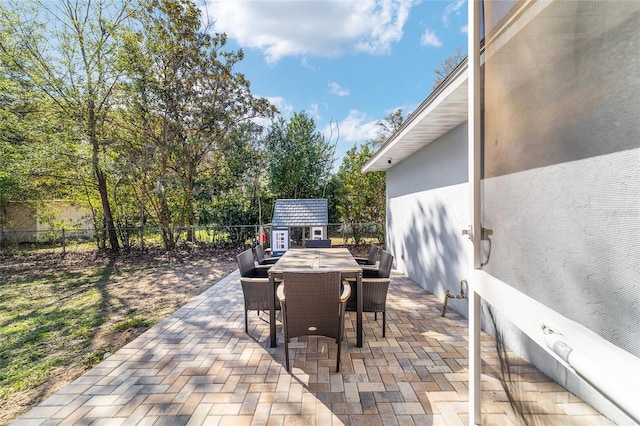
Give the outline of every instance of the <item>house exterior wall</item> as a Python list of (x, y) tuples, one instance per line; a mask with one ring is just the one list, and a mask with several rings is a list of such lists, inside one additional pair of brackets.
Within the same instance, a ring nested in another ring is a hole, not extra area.
[[(632, 353), (638, 350), (638, 292), (628, 291), (637, 287), (638, 271), (624, 266), (631, 256), (638, 256), (638, 246), (629, 242), (639, 240), (640, 182), (640, 149), (631, 149), (490, 178), (483, 181), (484, 205), (485, 227), (493, 230), (491, 259), (485, 269), (498, 275), (520, 291), (541, 300), (552, 299), (562, 315), (588, 323), (606, 337)], [(396, 268), (443, 301), (446, 289), (458, 295), (460, 280), (468, 276), (472, 245), (460, 232), (469, 225), (469, 194), (467, 168), (467, 127), (464, 123), (387, 171), (387, 247), (395, 256)], [(627, 424), (630, 419), (605, 397), (561, 364), (505, 317), (497, 313), (496, 319), (506, 346), (567, 389), (589, 403), (618, 424)], [(465, 299), (449, 299), (448, 307), (467, 317), (469, 302)], [(523, 264), (510, 261), (516, 253), (543, 260)], [(602, 200), (595, 202), (594, 194), (617, 194), (604, 210)], [(588, 268), (567, 268), (568, 264), (599, 264), (595, 276)], [(493, 335), (493, 325), (488, 321), (485, 305), (483, 317), (483, 329)], [(605, 279), (608, 286), (584, 286), (586, 282)], [(524, 275), (535, 278), (537, 285), (532, 288), (522, 288), (530, 279), (522, 279)], [(527, 306), (522, 306), (522, 313), (526, 316)], [(594, 304), (588, 300), (600, 300)]]
[(50, 210), (52, 219), (51, 221), (43, 221), (38, 218), (37, 229), (39, 231), (43, 231), (51, 229), (70, 228), (75, 228), (88, 229), (93, 228), (89, 211), (86, 209), (71, 205), (63, 201), (54, 201), (47, 204), (47, 210)]
[[(630, 149), (490, 178), (483, 182), (483, 226), (493, 230), (491, 258), (484, 270), (497, 277), (511, 287), (594, 333), (596, 339), (559, 327), (577, 354), (591, 356), (596, 364), (606, 360), (599, 368), (615, 377), (617, 371), (628, 376), (618, 378), (616, 387), (623, 388), (622, 381), (638, 374), (640, 363), (640, 329), (636, 323), (640, 313), (640, 293), (638, 285), (640, 251), (636, 242), (640, 239), (640, 149)], [(635, 424), (628, 417), (598, 391), (558, 362), (503, 316), (499, 316), (498, 323), (507, 346), (564, 387), (583, 399), (618, 424)], [(519, 307), (521, 318), (513, 317), (514, 321), (529, 320), (558, 327), (551, 316), (533, 317), (527, 304)], [(615, 345), (614, 352), (597, 339), (603, 339)], [(491, 325), (485, 321), (484, 328), (491, 333)], [(631, 362), (624, 365), (616, 360)]]
[[(443, 299), (446, 289), (458, 295), (461, 280), (466, 279), (471, 248), (460, 232), (468, 226), (469, 208), (467, 158), (467, 125), (462, 124), (387, 171), (387, 248), (395, 256), (395, 268), (438, 297)], [(449, 306), (466, 316), (468, 308), (465, 300), (450, 299)]]
[(4, 237), (11, 243), (33, 242), (38, 240), (41, 233), (50, 230), (59, 231), (63, 228), (89, 230), (87, 235), (92, 235), (93, 229), (90, 213), (87, 209), (74, 206), (64, 201), (54, 200), (37, 206), (23, 203), (14, 204), (6, 207), (6, 215), (4, 226)]
[[(387, 171), (388, 245), (397, 257), (397, 268), (440, 298), (454, 275), (473, 274), (474, 285), (483, 298), (483, 330), (494, 334), (486, 310), (492, 302), (501, 340), (509, 348), (618, 424), (638, 424), (637, 384), (640, 380), (640, 329), (636, 323), (640, 313), (640, 244), (640, 125), (636, 115), (640, 95), (638, 51), (640, 12), (637, 2), (616, 2), (603, 7), (601, 2), (561, 2), (527, 3), (538, 16), (499, 33), (513, 38), (497, 44), (499, 50), (485, 50), (484, 142), (482, 162), (481, 225), (492, 230), (490, 260), (482, 270), (467, 270), (470, 245), (457, 236), (468, 224), (468, 185), (454, 178), (461, 165), (466, 168), (466, 131), (455, 129)], [(552, 354), (540, 325), (556, 326), (571, 349), (572, 369)], [(467, 316), (465, 299), (449, 305)], [(483, 242), (483, 253), (486, 257), (489, 244)], [(506, 3), (490, 2), (501, 7)]]
[(9, 243), (18, 243), (32, 240), (33, 232), (37, 230), (38, 225), (34, 209), (25, 204), (14, 204), (6, 207), (3, 211), (7, 214), (2, 219), (3, 236)]
[[(640, 125), (638, 113), (640, 63), (635, 59), (640, 48), (640, 6), (637, 2), (617, 4), (621, 9), (598, 8), (599, 2), (577, 2), (574, 8), (563, 2), (554, 2), (498, 49), (489, 47), (485, 73), (485, 141), (483, 155), (482, 220), (485, 227), (493, 229), (491, 261), (485, 271), (555, 311), (581, 324), (635, 356), (640, 358), (640, 330), (636, 320), (640, 314), (640, 289), (637, 284), (640, 273), (640, 167)], [(572, 23), (593, 20), (586, 33), (570, 33), (550, 40), (563, 42), (544, 44), (556, 28), (558, 16), (575, 14)], [(531, 61), (517, 56), (526, 49), (542, 64), (540, 68), (531, 68)]]
[[(514, 331), (507, 336), (507, 345), (618, 424), (640, 423), (637, 384), (640, 380), (640, 329), (636, 323), (640, 313), (640, 244), (640, 128), (638, 113), (640, 63), (636, 59), (639, 48), (640, 3), (636, 2), (615, 2), (615, 7), (603, 7), (601, 1), (566, 2), (556, 1), (547, 4), (504, 43), (485, 44), (483, 172), (481, 210), (482, 225), (493, 230), (490, 261), (476, 277), (487, 276), (482, 294), (501, 312), (509, 311), (508, 318), (526, 333), (527, 337)], [(541, 323), (558, 331), (571, 351), (571, 370), (554, 364), (541, 348), (547, 348)], [(493, 289), (514, 293), (515, 297), (497, 304)], [(618, 411), (603, 395), (607, 395), (631, 416), (635, 416), (635, 423)], [(536, 304), (543, 308), (534, 315)], [(563, 31), (570, 27), (587, 29)]]
[(640, 167), (640, 149), (622, 151), (488, 179), (483, 182), (484, 202), (484, 226), (493, 229), (491, 259), (485, 270), (546, 306), (587, 327), (601, 336), (640, 358), (640, 328), (637, 323), (640, 312), (640, 289), (638, 285), (640, 251), (637, 242), (640, 238)]

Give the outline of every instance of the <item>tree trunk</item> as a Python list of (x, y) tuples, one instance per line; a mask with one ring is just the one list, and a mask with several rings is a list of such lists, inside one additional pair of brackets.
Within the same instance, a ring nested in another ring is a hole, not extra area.
[(185, 197), (184, 201), (185, 217), (186, 218), (185, 223), (187, 230), (186, 240), (191, 242), (195, 242), (195, 220), (194, 197), (193, 195), (194, 187), (195, 166), (190, 164), (185, 181)]
[(176, 247), (176, 237), (173, 231), (171, 224), (171, 215), (167, 201), (163, 193), (159, 195), (160, 199), (159, 202), (160, 206), (159, 217), (158, 217), (162, 235), (163, 243), (166, 250), (174, 250)]
[(95, 106), (92, 100), (88, 102), (88, 130), (90, 141), (93, 149), (92, 156), (92, 166), (97, 179), (97, 185), (102, 204), (106, 229), (110, 243), (112, 251), (119, 251), (119, 243), (109, 202), (108, 195), (106, 177), (100, 166), (99, 156), (100, 150), (99, 144), (96, 135), (96, 127)]

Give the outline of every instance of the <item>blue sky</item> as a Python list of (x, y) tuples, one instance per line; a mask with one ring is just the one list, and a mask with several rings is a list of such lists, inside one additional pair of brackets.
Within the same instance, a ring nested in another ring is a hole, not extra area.
[(268, 98), (277, 106), (284, 118), (290, 118), (294, 112), (307, 111), (316, 122), (317, 128), (334, 142), (339, 128), (336, 150), (338, 167), (346, 150), (375, 136), (376, 122), (401, 107), (405, 116), (413, 111), (431, 92), (435, 76), (434, 70), (440, 68), (442, 61), (462, 46), (466, 52), (467, 38), (467, 0), (281, 0), (207, 0), (205, 11), (215, 31), (225, 33), (229, 36), (228, 47), (234, 50), (243, 49), (245, 58), (236, 70), (245, 74), (255, 95)]

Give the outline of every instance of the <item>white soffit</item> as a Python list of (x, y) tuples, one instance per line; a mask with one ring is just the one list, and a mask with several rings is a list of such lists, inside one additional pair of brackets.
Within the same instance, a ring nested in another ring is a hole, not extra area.
[(393, 134), (379, 150), (363, 167), (362, 172), (377, 171), (385, 171), (394, 166), (457, 126), (467, 121), (468, 82), (466, 59), (453, 74), (410, 115), (397, 132)]

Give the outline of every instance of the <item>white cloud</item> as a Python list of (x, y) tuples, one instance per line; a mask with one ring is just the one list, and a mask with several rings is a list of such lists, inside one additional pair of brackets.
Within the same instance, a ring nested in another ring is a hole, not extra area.
[(437, 36), (434, 31), (427, 29), (426, 28), (421, 38), (421, 43), (423, 46), (442, 47), (442, 43)]
[(442, 20), (445, 26), (449, 25), (450, 20), (449, 16), (453, 14), (460, 15), (460, 12), (463, 6), (466, 4), (467, 0), (455, 0), (448, 5), (445, 9), (444, 16), (443, 14)]
[(328, 84), (329, 90), (330, 88), (330, 93), (334, 94), (341, 97), (350, 95), (349, 94), (349, 89), (343, 87), (339, 84), (337, 82), (331, 81)]
[(351, 143), (355, 142), (360, 143), (375, 138), (378, 130), (377, 120), (369, 120), (365, 113), (354, 109), (349, 112), (348, 116), (338, 123), (331, 123), (322, 130), (325, 137), (331, 138), (332, 142), (338, 138), (338, 144), (346, 142)]
[(290, 118), (293, 114), (294, 108), (292, 104), (286, 102), (284, 98), (280, 96), (274, 97), (266, 97), (280, 112), (281, 115), (286, 119)]
[(393, 44), (402, 38), (404, 25), (408, 18), (410, 10), (416, 0), (292, 1), (207, 0), (207, 5), (204, 9), (210, 16), (215, 31), (223, 32), (234, 39), (243, 47), (256, 48), (263, 52), (268, 62), (274, 63), (286, 56), (301, 55), (333, 56), (355, 52), (378, 54), (389, 52)]
[(321, 116), (319, 112), (319, 105), (316, 103), (314, 103), (310, 105), (310, 109), (308, 111), (314, 119), (315, 120), (321, 120), (322, 117)]
[(446, 7), (445, 11), (446, 15), (454, 13), (459, 14), (460, 11), (465, 4), (466, 4), (467, 0), (455, 0)]
[(312, 71), (316, 71), (316, 67), (312, 65), (309, 61), (307, 57), (303, 57), (301, 60), (301, 66), (302, 66), (311, 70)]

